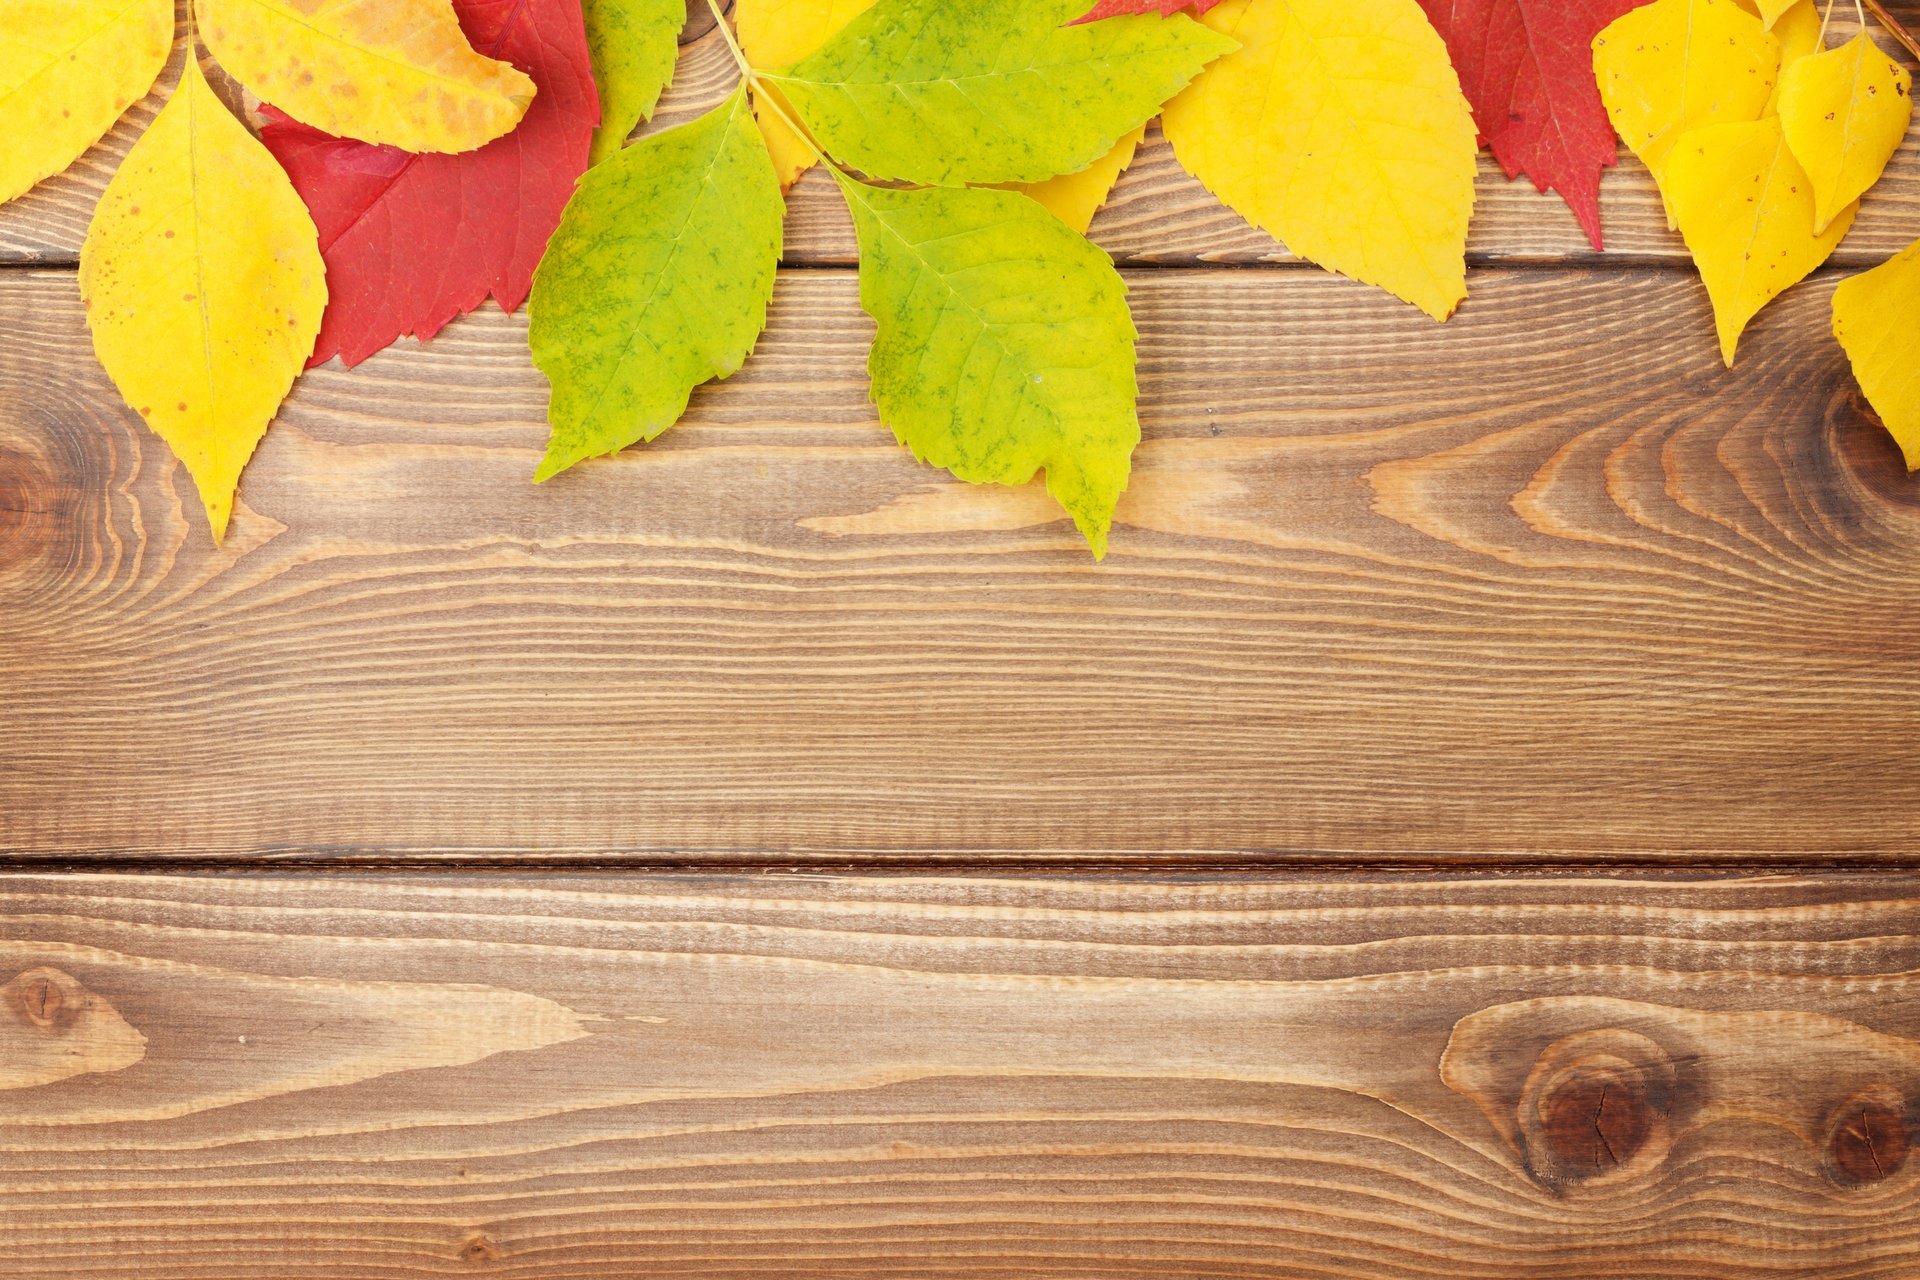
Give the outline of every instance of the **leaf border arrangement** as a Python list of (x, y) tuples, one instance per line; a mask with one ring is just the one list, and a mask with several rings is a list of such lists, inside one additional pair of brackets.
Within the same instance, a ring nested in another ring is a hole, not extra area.
[[(406, 334), (424, 338), (492, 296), (509, 312), (528, 298), (530, 354), (551, 385), (550, 441), (534, 480), (656, 437), (684, 414), (693, 388), (741, 369), (765, 325), (780, 261), (785, 188), (822, 164), (846, 201), (859, 244), (859, 301), (876, 323), (868, 370), (878, 416), (916, 457), (971, 483), (1024, 484), (1038, 476), (1100, 558), (1140, 434), (1134, 327), (1121, 274), (1083, 234), (1157, 114), (1179, 162), (1227, 205), (1305, 258), (1385, 290), (1444, 322), (1467, 294), (1465, 252), (1478, 148), (1562, 196), (1596, 250), (1603, 246), (1598, 175), (1614, 162), (1616, 134), (1646, 165), (1703, 278), (1728, 366), (1750, 318), (1829, 257), (1910, 127), (1912, 79), (1866, 32), (1832, 49), (1818, 0), (1097, 0), (847, 0), (736, 0), (737, 27), (709, 0), (740, 77), (727, 99), (698, 118), (623, 146), (673, 76), (683, 0), (190, 0), (185, 73), (103, 193), (82, 249), (79, 281), (97, 356), (130, 406), (164, 439), (197, 483), (215, 542), (223, 539), (240, 473), (303, 368), (339, 354), (351, 365)], [(174, 0), (13, 0), (0, 37), (0, 99), (22, 142), (0, 160), (0, 202), (67, 168), (153, 87), (175, 43)], [(1920, 242), (1835, 291), (1833, 330), (1911, 470), (1920, 468)], [(200, 46), (259, 101), (267, 124), (256, 138), (201, 74)], [(1917, 59), (1920, 48), (1876, 0), (1863, 3)], [(481, 228), (465, 242), (419, 233), (436, 225)]]

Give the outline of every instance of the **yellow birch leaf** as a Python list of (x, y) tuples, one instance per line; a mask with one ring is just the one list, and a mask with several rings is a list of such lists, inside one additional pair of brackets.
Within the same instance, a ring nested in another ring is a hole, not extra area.
[(1742, 7), (1756, 13), (1766, 28), (1770, 30), (1777, 29), (1783, 17), (1793, 10), (1801, 0), (1752, 0), (1751, 6), (1743, 2)]
[(65, 170), (110, 129), (123, 112), (148, 92), (169, 58), (175, 25), (173, 0), (5, 0), (4, 20), (0, 20), (0, 119), (6, 122), (7, 146), (0, 150), (0, 202), (11, 200), (41, 181)]
[(1670, 206), (1712, 301), (1723, 359), (1730, 368), (1744, 327), (1769, 301), (1824, 262), (1852, 223), (1853, 209), (1849, 206), (1821, 235), (1812, 232), (1813, 186), (1787, 146), (1779, 116), (1754, 121), (1710, 126), (1685, 134), (1665, 160)]
[(1656, 0), (1610, 23), (1592, 42), (1599, 90), (1617, 134), (1650, 170), (1667, 203), (1670, 229), (1676, 222), (1663, 169), (1668, 153), (1683, 134), (1706, 125), (1757, 120), (1772, 97), (1780, 68), (1780, 41), (1754, 16), (1744, 11), (1732, 0)]
[(532, 79), (509, 63), (485, 57), (470, 47), (449, 0), (195, 0), (199, 34), (221, 66), (260, 98), (305, 124), (332, 134), (416, 152), (462, 152), (475, 149), (513, 130), (536, 94)]
[[(815, 53), (852, 20), (869, 9), (876, 0), (737, 0), (734, 12), (741, 47), (751, 65), (762, 71), (785, 67), (801, 61)], [(815, 161), (815, 151), (772, 111), (763, 108), (758, 100), (759, 93), (773, 94), (781, 109), (793, 114), (785, 100), (772, 87), (755, 85), (756, 116), (766, 139), (782, 189), (788, 189)]]
[(1849, 358), (1860, 386), (1903, 452), (1908, 471), (1920, 470), (1920, 241), (1880, 266), (1844, 281), (1836, 289), (1833, 302), (1833, 330)]
[(1224, 202), (1302, 257), (1394, 293), (1439, 320), (1446, 319), (1465, 295), (1464, 249), (1474, 196), (1477, 132), (1444, 45), (1415, 0), (1228, 0), (1206, 12), (1203, 22), (1238, 41), (1241, 47), (1216, 61), (1164, 108), (1163, 129), (1182, 164)]
[(1079, 172), (1061, 175), (1036, 183), (1013, 187), (1036, 200), (1067, 225), (1084, 234), (1089, 228), (1095, 215), (1105, 203), (1119, 177), (1131, 162), (1146, 130), (1143, 124), (1121, 139), (1109, 153)]
[(1824, 40), (1824, 24), (1821, 10), (1814, 0), (1796, 0), (1770, 28), (1780, 43), (1780, 73), (1763, 115), (1777, 113), (1781, 90), (1787, 68), (1798, 61), (1821, 51)]
[(82, 248), (78, 275), (96, 354), (123, 396), (185, 465), (199, 490), (216, 543), (223, 539), (239, 475), (314, 347), (326, 299), (325, 272), (315, 226), (294, 187), (272, 155), (225, 109), (190, 58), (179, 88), (129, 153), (103, 194)]
[(1883, 53), (1863, 31), (1844, 45), (1797, 61), (1783, 71), (1778, 102), (1787, 144), (1812, 181), (1815, 198), (1815, 230), (1821, 230), (1876, 183), (1905, 136), (1912, 116), (1911, 75)]

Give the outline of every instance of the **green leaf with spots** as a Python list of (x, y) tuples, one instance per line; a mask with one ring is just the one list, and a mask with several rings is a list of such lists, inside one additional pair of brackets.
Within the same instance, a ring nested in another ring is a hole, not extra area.
[(1085, 168), (1110, 151), (1118, 140), (1151, 117), (1211, 60), (1238, 47), (1236, 42), (1186, 18), (1134, 15), (1069, 26), (1087, 8), (1086, 0), (879, 0), (817, 52), (786, 71), (763, 77), (779, 87), (830, 155), (875, 177), (929, 184), (1033, 182)]
[(618, 152), (641, 119), (650, 117), (676, 66), (679, 34), (686, 20), (685, 0), (584, 0), (583, 13), (593, 68), (601, 99), (602, 119), (592, 141), (590, 163), (596, 165)]
[(530, 342), (534, 363), (553, 385), (549, 413), (553, 436), (535, 478), (543, 481), (577, 462), (655, 437), (684, 413), (693, 386), (737, 372), (764, 326), (780, 252), (783, 202), (766, 145), (750, 113), (743, 85), (724, 104), (689, 124), (650, 136), (588, 172), (568, 205), (535, 276), (530, 305)]
[(1104, 555), (1114, 506), (1126, 483), (1140, 431), (1136, 410), (1135, 335), (1122, 281), (1109, 257), (1023, 194), (970, 188), (883, 189), (840, 178), (860, 244), (860, 300), (879, 327), (869, 362), (873, 398), (883, 419), (916, 456), (973, 483), (1023, 484), (1044, 468), (1049, 492), (1071, 516), (1098, 558)]

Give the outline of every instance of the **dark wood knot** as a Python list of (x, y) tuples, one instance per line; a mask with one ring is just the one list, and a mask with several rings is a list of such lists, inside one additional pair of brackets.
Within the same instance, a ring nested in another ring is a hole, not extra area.
[(1899, 1171), (1907, 1159), (1911, 1143), (1911, 1130), (1904, 1096), (1891, 1085), (1875, 1085), (1852, 1094), (1836, 1107), (1830, 1117), (1825, 1168), (1833, 1181), (1844, 1186), (1865, 1186), (1884, 1180)]
[(1570, 1035), (1548, 1046), (1537, 1060), (1522, 1091), (1519, 1119), (1533, 1172), (1544, 1181), (1561, 1186), (1594, 1183), (1645, 1168), (1666, 1156), (1677, 1072), (1666, 1051), (1645, 1036), (1619, 1029), (1604, 1029)]
[(475, 1232), (469, 1236), (459, 1251), (461, 1259), (472, 1264), (481, 1264), (497, 1261), (501, 1256), (501, 1248), (484, 1232)]
[(56, 969), (41, 967), (25, 971), (1, 989), (8, 1003), (19, 1010), (29, 1024), (42, 1028), (51, 1028), (61, 1021), (63, 1013), (69, 1013), (78, 1007), (83, 993), (76, 979)]

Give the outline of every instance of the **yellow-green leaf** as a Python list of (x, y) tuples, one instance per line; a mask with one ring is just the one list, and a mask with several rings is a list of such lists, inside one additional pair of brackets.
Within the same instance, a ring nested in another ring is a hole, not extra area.
[(1730, 368), (1744, 327), (1769, 301), (1824, 262), (1852, 223), (1853, 207), (1846, 208), (1822, 234), (1813, 233), (1813, 186), (1788, 148), (1779, 118), (1711, 126), (1684, 134), (1666, 158), (1668, 201), (1712, 300), (1723, 359)]
[(1444, 45), (1415, 0), (1228, 0), (1207, 12), (1203, 21), (1242, 46), (1216, 62), (1164, 109), (1163, 128), (1182, 164), (1228, 205), (1308, 260), (1377, 285), (1444, 321), (1465, 295), (1464, 249), (1474, 196), (1476, 129)]
[(617, 153), (642, 118), (650, 117), (662, 92), (671, 81), (679, 53), (678, 38), (687, 14), (682, 0), (585, 0), (582, 10), (603, 117), (592, 139), (589, 163), (596, 165)]
[[(812, 55), (857, 16), (865, 12), (876, 0), (736, 0), (734, 15), (743, 52), (753, 67), (764, 70), (792, 65)], [(763, 84), (755, 87), (755, 110), (783, 189), (791, 186), (816, 160), (813, 148), (801, 139), (759, 97), (769, 94), (790, 117), (793, 111), (777, 90)]]
[(1834, 292), (1833, 329), (1848, 357), (1861, 388), (1902, 450), (1909, 471), (1920, 470), (1920, 244), (1920, 240), (1880, 266), (1842, 282)]
[(1120, 175), (1130, 164), (1146, 132), (1143, 124), (1121, 139), (1110, 152), (1079, 172), (1065, 174), (1037, 183), (1016, 187), (1039, 202), (1069, 226), (1083, 234), (1088, 230), (1095, 215), (1105, 203)]
[(149, 91), (167, 61), (174, 31), (173, 0), (6, 0), (0, 23), (0, 120), (6, 121), (6, 145), (0, 149), (0, 203), (15, 198), (39, 182), (64, 170), (107, 132), (126, 109)]
[(1668, 201), (1670, 226), (1675, 220), (1664, 172), (1665, 158), (1682, 135), (1701, 126), (1757, 120), (1772, 97), (1780, 67), (1780, 40), (1732, 0), (1656, 0), (1610, 23), (1593, 41), (1594, 63), (1599, 90), (1613, 125), (1627, 146), (1647, 165)]
[(1787, 143), (1812, 182), (1815, 195), (1815, 230), (1824, 230), (1835, 217), (1872, 187), (1903, 140), (1912, 116), (1911, 75), (1886, 55), (1862, 32), (1841, 47), (1798, 60), (1783, 71), (1778, 105)]
[(178, 90), (129, 153), (102, 196), (81, 251), (79, 280), (96, 353), (122, 395), (180, 459), (197, 485), (216, 543), (224, 536), (239, 475), (313, 349), (326, 299), (325, 274), (314, 223), (274, 157), (221, 105), (191, 58)]
[(328, 133), (417, 152), (461, 152), (474, 149), (510, 132), (523, 117), (536, 91), (532, 79), (509, 63), (482, 56), (468, 44), (449, 0), (196, 0), (199, 34), (222, 67), (262, 99), (304, 123)]

